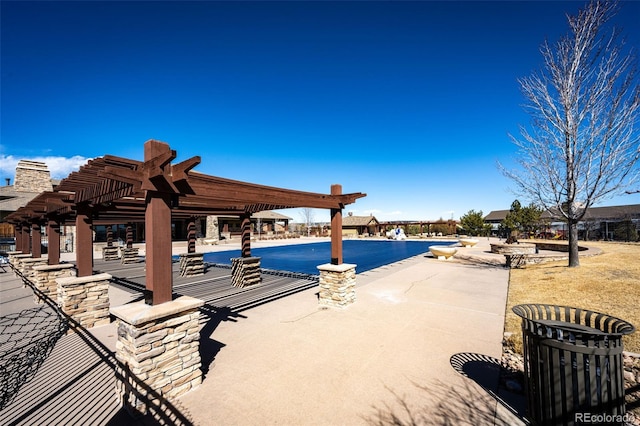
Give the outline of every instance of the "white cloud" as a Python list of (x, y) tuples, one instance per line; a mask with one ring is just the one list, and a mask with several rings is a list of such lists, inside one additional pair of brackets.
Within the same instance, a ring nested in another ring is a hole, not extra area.
[(6, 155), (0, 154), (0, 171), (2, 174), (1, 178), (10, 178), (14, 179), (16, 166), (20, 160), (38, 161), (46, 163), (51, 174), (51, 177), (55, 179), (62, 179), (68, 176), (71, 172), (76, 171), (90, 159), (80, 156), (67, 157), (53, 156), (23, 157), (15, 157), (12, 155)]

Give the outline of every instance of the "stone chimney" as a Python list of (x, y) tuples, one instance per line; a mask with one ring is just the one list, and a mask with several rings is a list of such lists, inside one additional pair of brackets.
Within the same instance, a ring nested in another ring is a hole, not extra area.
[(14, 184), (14, 190), (20, 192), (32, 192), (39, 193), (45, 191), (52, 191), (53, 189), (50, 173), (46, 164), (42, 162), (24, 160), (20, 160), (16, 168), (16, 172)]

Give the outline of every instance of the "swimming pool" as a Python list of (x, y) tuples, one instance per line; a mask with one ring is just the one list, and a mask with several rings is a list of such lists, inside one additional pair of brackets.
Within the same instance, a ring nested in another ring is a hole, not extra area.
[[(458, 241), (395, 241), (389, 240), (375, 241), (347, 240), (343, 243), (343, 262), (357, 264), (356, 272), (359, 273), (423, 253), (428, 251), (429, 246), (437, 244), (453, 244)], [(294, 272), (318, 275), (317, 265), (329, 263), (331, 258), (331, 247), (330, 242), (313, 243), (262, 248), (255, 248), (251, 250), (252, 256), (261, 257), (261, 268)], [(231, 264), (230, 258), (241, 256), (241, 250), (229, 250), (231, 251), (204, 253), (204, 262)]]

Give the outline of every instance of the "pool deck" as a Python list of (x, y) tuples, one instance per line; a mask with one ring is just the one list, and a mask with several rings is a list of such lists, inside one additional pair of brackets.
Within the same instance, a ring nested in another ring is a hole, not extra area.
[[(202, 386), (178, 398), (175, 406), (196, 425), (255, 425), (270, 424), (291, 425), (440, 424), (511, 425), (521, 422), (505, 403), (513, 398), (499, 389), (498, 378), (509, 272), (504, 266), (504, 256), (489, 253), (489, 240), (482, 238), (475, 248), (459, 248), (457, 257), (447, 261), (436, 260), (429, 254), (424, 254), (356, 275), (356, 303), (344, 309), (318, 307), (317, 287), (300, 287), (286, 296), (244, 307), (232, 316), (207, 323), (201, 345), (205, 374)], [(12, 304), (34, 307), (28, 296), (19, 296), (18, 284), (2, 275), (3, 317), (8, 311), (6, 284), (11, 283)], [(64, 336), (58, 343), (33, 380), (24, 387), (43, 380), (42, 376), (56, 367), (57, 350), (69, 345), (74, 336)], [(108, 350), (115, 348), (115, 328), (113, 324), (92, 329), (91, 334)], [(137, 295), (129, 289), (112, 286), (110, 296), (113, 305), (127, 303)], [(101, 409), (111, 414), (112, 424), (141, 424), (125, 417), (110, 403)], [(86, 390), (91, 398), (75, 403), (77, 416), (87, 419), (96, 414), (87, 408), (96, 397)], [(251, 245), (255, 247), (323, 241), (312, 239), (261, 241)], [(198, 247), (198, 251), (235, 250), (235, 243)], [(132, 282), (145, 276), (142, 270), (130, 275)], [(176, 245), (174, 255), (187, 250)], [(98, 416), (93, 424), (108, 424)], [(102, 355), (103, 363), (110, 363), (108, 355)], [(111, 382), (101, 386), (108, 390)]]

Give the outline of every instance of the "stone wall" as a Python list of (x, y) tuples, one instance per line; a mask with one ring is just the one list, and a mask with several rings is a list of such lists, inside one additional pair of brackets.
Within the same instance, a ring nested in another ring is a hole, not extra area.
[(218, 220), (217, 216), (207, 216), (206, 221), (205, 239), (219, 239), (219, 231)]
[(328, 264), (317, 266), (320, 272), (319, 285), (320, 289), (319, 296), (319, 304), (324, 306), (343, 307), (355, 302), (356, 298), (355, 290), (356, 276), (356, 264), (342, 264), (338, 265)]
[[(69, 263), (68, 264), (48, 265), (36, 266), (33, 268), (34, 272), (33, 278), (31, 280), (34, 284), (36, 288), (43, 292), (47, 296), (55, 301), (57, 300), (57, 279), (76, 276), (75, 266)], [(34, 294), (34, 301), (41, 304), (44, 300), (36, 294)]]
[(241, 288), (261, 283), (260, 258), (258, 257), (246, 257), (244, 258), (232, 258), (232, 285)]
[(492, 253), (503, 254), (536, 254), (536, 245), (531, 243), (497, 244), (490, 244)]
[(201, 361), (199, 349), (199, 309), (205, 302), (187, 296), (183, 296), (175, 300), (157, 305), (147, 305), (142, 302), (134, 303), (112, 308), (111, 312), (117, 319), (118, 339), (116, 345), (116, 357), (119, 363), (116, 386), (118, 395), (125, 407), (133, 414), (147, 414), (149, 403), (161, 403), (163, 399), (171, 399), (179, 396), (198, 386), (202, 380)]
[(69, 277), (57, 279), (57, 301), (63, 312), (68, 315), (82, 326), (86, 328), (108, 324), (110, 323), (109, 310), (109, 280), (112, 278), (110, 274), (103, 273), (84, 277)]

